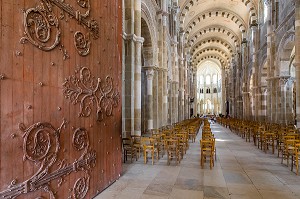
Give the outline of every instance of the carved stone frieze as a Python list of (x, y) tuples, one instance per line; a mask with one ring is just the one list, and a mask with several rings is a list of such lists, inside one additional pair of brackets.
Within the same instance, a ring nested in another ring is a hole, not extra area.
[(96, 113), (97, 121), (102, 121), (106, 117), (112, 116), (113, 109), (118, 106), (120, 100), (120, 96), (118, 90), (113, 87), (113, 78), (109, 76), (106, 77), (104, 82), (101, 78), (96, 78), (92, 76), (90, 69), (86, 67), (82, 67), (75, 71), (75, 75), (70, 76), (66, 78), (63, 84), (63, 91), (65, 98), (70, 99), (73, 104), (80, 104), (80, 108), (79, 117), (89, 117), (91, 113), (93, 105), (96, 106)]
[[(90, 148), (87, 130), (83, 128), (78, 128), (74, 131), (73, 138), (73, 147), (77, 150), (84, 150), (81, 156), (71, 164), (67, 164), (64, 160), (58, 160), (58, 154), (61, 150), (60, 145), (60, 136), (62, 129), (66, 126), (66, 121), (64, 120), (58, 129), (54, 128), (50, 123), (46, 123), (39, 122), (34, 124), (27, 128), (22, 124), (19, 125), (20, 130), (24, 132), (23, 138), (24, 138), (23, 144), (24, 160), (29, 160), (36, 163), (39, 167), (36, 173), (26, 181), (19, 183), (15, 180), (12, 182), (6, 190), (0, 192), (0, 198), (9, 199), (15, 198), (23, 194), (25, 194), (39, 190), (43, 190), (49, 194), (49, 198), (55, 199), (55, 191), (50, 182), (58, 179), (58, 187), (62, 186), (63, 178), (73, 172), (83, 171), (83, 177), (80, 177), (75, 183), (71, 193), (73, 198), (80, 199), (85, 197), (89, 189), (90, 171), (96, 165), (96, 152)], [(54, 168), (56, 164), (58, 168)]]

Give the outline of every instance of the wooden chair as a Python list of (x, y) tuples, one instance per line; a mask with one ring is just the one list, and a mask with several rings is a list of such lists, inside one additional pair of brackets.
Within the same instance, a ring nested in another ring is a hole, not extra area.
[(299, 165), (300, 151), (300, 143), (296, 143), (298, 144), (295, 144), (295, 153), (294, 151), (295, 155), (295, 161), (296, 171), (296, 175), (298, 175)]
[(132, 141), (133, 141), (133, 145), (136, 149), (137, 151), (137, 155), (139, 159), (141, 154), (141, 153), (143, 146), (142, 148), (141, 140), (141, 136), (137, 135), (131, 135)]
[(137, 161), (137, 151), (135, 147), (133, 146), (133, 142), (131, 138), (122, 138), (123, 153), (124, 159), (124, 164), (127, 160), (127, 157), (130, 156), (131, 158), (131, 162), (132, 162), (134, 157), (135, 157)]
[(156, 142), (155, 144), (156, 140), (154, 138), (146, 137), (142, 137), (141, 142), (142, 142), (144, 157), (144, 163), (146, 164), (148, 160), (148, 153), (152, 154), (151, 155), (152, 161), (152, 166), (154, 163), (154, 157), (156, 154), (157, 161), (159, 156), (158, 148), (156, 148)]
[(200, 140), (201, 156), (201, 165), (202, 169), (204, 167), (204, 163), (208, 157), (210, 160), (210, 168), (211, 170), (214, 165), (214, 152), (215, 144), (215, 140), (211, 139), (212, 140)]
[(167, 164), (170, 165), (170, 163), (173, 159), (176, 160), (176, 164), (180, 163), (181, 158), (179, 146), (179, 143), (177, 139), (169, 138), (171, 139), (167, 139), (166, 142), (167, 158)]

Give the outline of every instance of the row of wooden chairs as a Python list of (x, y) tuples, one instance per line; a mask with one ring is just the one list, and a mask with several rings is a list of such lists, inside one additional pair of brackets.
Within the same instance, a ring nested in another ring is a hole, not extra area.
[(245, 139), (247, 142), (251, 142), (251, 137), (255, 146), (263, 150), (266, 154), (270, 148), (273, 154), (275, 154), (275, 150), (277, 150), (277, 156), (280, 157), (281, 155), (281, 163), (284, 163), (284, 160), (286, 160), (286, 165), (289, 166), (291, 161), (291, 169), (292, 171), (295, 164), (296, 168), (296, 174), (298, 175), (299, 166), (300, 150), (300, 136), (296, 129), (293, 125), (282, 125), (278, 124), (262, 123), (251, 121), (247, 121), (235, 119), (218, 118), (218, 122), (226, 127), (230, 128), (232, 132), (233, 132)]
[(206, 118), (204, 121), (204, 123), (202, 129), (202, 139), (200, 139), (200, 147), (201, 151), (200, 158), (201, 167), (204, 168), (204, 163), (205, 163), (208, 158), (210, 163), (210, 168), (211, 170), (214, 165), (214, 161), (216, 160), (216, 153), (215, 140), (214, 133), (213, 135), (210, 126), (210, 124)]
[(127, 161), (128, 156), (131, 157), (131, 163), (135, 159), (137, 160), (143, 153), (144, 159), (144, 163), (148, 163), (149, 154), (152, 160), (152, 164), (154, 164), (154, 159), (158, 160), (161, 156), (162, 158), (165, 153), (167, 154), (167, 160), (168, 166), (172, 160), (175, 160), (176, 164), (180, 163), (183, 156), (186, 152), (189, 147), (189, 141), (195, 141), (195, 138), (200, 126), (200, 123), (203, 121), (200, 119), (193, 119), (191, 120), (186, 120), (180, 123), (177, 123), (171, 126), (166, 126), (159, 129), (152, 129), (150, 130), (142, 136), (134, 135), (122, 139), (123, 147), (124, 162)]

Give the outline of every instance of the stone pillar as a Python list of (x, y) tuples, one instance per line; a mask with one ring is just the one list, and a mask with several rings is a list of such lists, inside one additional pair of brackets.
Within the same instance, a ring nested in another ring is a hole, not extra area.
[(163, 124), (163, 93), (163, 70), (162, 68), (158, 68), (157, 71), (158, 77), (157, 75), (158, 81), (157, 79), (158, 96), (158, 102), (157, 107), (158, 105), (157, 114), (157, 128), (161, 127)]
[(280, 77), (279, 81), (280, 91), (280, 98), (281, 110), (278, 112), (280, 113), (279, 118), (279, 122), (282, 124), (287, 124), (286, 115), (287, 114), (286, 109), (286, 100), (287, 96), (286, 94), (287, 90), (286, 86), (287, 88), (287, 82), (289, 78), (290, 77)]
[(172, 82), (170, 78), (169, 78), (167, 83), (168, 85), (168, 123), (169, 125), (173, 123), (173, 114), (174, 114), (172, 110), (173, 104), (172, 88), (173, 84), (172, 86)]
[(167, 69), (165, 69), (162, 71), (163, 75), (163, 109), (162, 122), (162, 126), (163, 126), (167, 125), (168, 115), (168, 90), (167, 83), (168, 79), (167, 81), (168, 76), (167, 73)]
[(260, 116), (261, 120), (266, 122), (268, 121), (267, 118), (267, 97), (269, 90), (268, 92), (267, 87), (262, 87), (261, 90), (262, 94), (261, 92), (261, 103)]
[(135, 60), (134, 81), (134, 134), (137, 135), (141, 135), (141, 64), (142, 66), (141, 59), (141, 48), (144, 40), (141, 36), (141, 0), (135, 0), (134, 9), (134, 22), (135, 42)]
[(175, 123), (178, 122), (178, 82), (174, 81), (172, 83), (172, 93), (173, 99), (172, 104), (173, 106), (172, 105), (173, 121), (171, 122)]
[(240, 86), (242, 86), (242, 93), (239, 93), (239, 96), (242, 96), (242, 99), (240, 99), (240, 103), (242, 101), (243, 104), (239, 104), (238, 108), (239, 112), (238, 118), (246, 120), (247, 118), (247, 110), (249, 106), (247, 98), (248, 92), (248, 88), (247, 81), (248, 77), (247, 57), (247, 41), (244, 37), (244, 33), (243, 36), (243, 40), (241, 45), (242, 47), (242, 60), (241, 67), (238, 67), (241, 69), (240, 73), (242, 73), (242, 82), (241, 82), (239, 87), (238, 88), (240, 91)]
[(159, 128), (158, 123), (159, 118), (158, 109), (159, 109), (158, 102), (158, 95), (159, 97), (158, 92), (159, 88), (158, 77), (158, 72), (157, 67), (154, 67), (154, 71), (153, 84), (153, 128), (155, 129)]
[(260, 102), (257, 95), (259, 90), (258, 87), (259, 68), (257, 60), (257, 52), (258, 48), (257, 43), (257, 24), (255, 23), (253, 24), (251, 24), (252, 36), (252, 60), (253, 64), (252, 68), (253, 76), (253, 92), (254, 98), (253, 103), (254, 111), (253, 120), (258, 121), (258, 110), (260, 106)]
[(226, 95), (227, 95), (226, 90), (226, 74), (225, 70), (226, 70), (224, 66), (223, 65), (221, 72), (221, 78), (222, 82), (221, 87), (221, 93), (222, 91), (221, 96), (222, 96), (221, 99), (220, 103), (221, 107), (220, 105), (221, 109), (221, 114), (224, 115), (226, 114), (226, 98), (227, 100)]
[(146, 70), (147, 86), (147, 98), (146, 103), (147, 101), (146, 107), (146, 111), (147, 125), (147, 129), (153, 129), (153, 82), (154, 70), (151, 68), (150, 68)]
[[(127, 20), (126, 26), (123, 26), (123, 35), (124, 43), (129, 47), (124, 49), (125, 53), (123, 53), (124, 65), (123, 71), (122, 76), (123, 74), (122, 97), (122, 119), (123, 127), (122, 129), (123, 133), (123, 137), (127, 137), (134, 133), (134, 102), (134, 87), (134, 76), (135, 54), (135, 43), (133, 38), (134, 32), (134, 0), (126, 1), (124, 3), (125, 14), (124, 12), (124, 20)], [(125, 45), (122, 46), (125, 47)]]
[(274, 119), (272, 114), (273, 110), (272, 111), (272, 106), (274, 99), (272, 99), (273, 90), (272, 89), (272, 81), (270, 81), (270, 78), (273, 77), (273, 73), (274, 73), (272, 69), (273, 69), (272, 50), (272, 34), (271, 17), (272, 11), (271, 4), (271, 0), (264, 0), (265, 3), (267, 7), (267, 22), (266, 20), (267, 28), (267, 62), (268, 68), (267, 75), (269, 80), (268, 83), (267, 88), (268, 86), (267, 99), (267, 120), (268, 122), (272, 122)]
[(294, 64), (296, 71), (296, 112), (297, 128), (300, 128), (300, 0), (295, 0), (295, 60)]

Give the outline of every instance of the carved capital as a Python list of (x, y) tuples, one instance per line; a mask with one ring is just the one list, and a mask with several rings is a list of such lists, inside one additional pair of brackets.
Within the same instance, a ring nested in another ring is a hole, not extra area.
[(272, 0), (264, 0), (264, 4), (269, 7), (271, 6), (271, 4)]
[(279, 77), (279, 83), (281, 86), (285, 86), (286, 84), (289, 80), (290, 76), (283, 76)]
[(151, 80), (152, 82), (154, 75), (154, 70), (152, 69), (148, 69), (147, 68), (146, 73), (147, 80)]
[(123, 32), (122, 36), (124, 40), (133, 40), (135, 42), (139, 43), (143, 43), (144, 42), (144, 38), (142, 37), (140, 37), (134, 34), (128, 34), (124, 32)]

